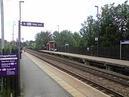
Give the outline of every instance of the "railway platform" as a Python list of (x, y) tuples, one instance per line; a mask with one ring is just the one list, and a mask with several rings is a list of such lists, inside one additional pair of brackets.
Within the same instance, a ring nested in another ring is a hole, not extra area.
[(109, 97), (111, 96), (107, 95), (100, 91), (84, 83), (68, 74), (54, 67), (40, 59), (28, 53), (24, 52), (22, 55), (20, 70), (21, 68), (21, 85), (23, 92), (24, 97)]
[(121, 60), (117, 59), (106, 58), (94, 56), (83, 55), (70, 53), (60, 52), (51, 51), (45, 50), (40, 50), (40, 52), (54, 55), (70, 59), (71, 60), (77, 61), (88, 65), (91, 66), (96, 67), (101, 69), (106, 70), (110, 72), (111, 71), (122, 74), (127, 75), (129, 75), (129, 61), (125, 60)]
[(61, 52), (57, 52), (45, 50), (39, 50), (42, 52), (52, 54), (66, 56), (70, 57), (83, 59), (89, 61), (93, 61), (105, 64), (105, 65), (108, 64), (116, 66), (125, 67), (129, 67), (129, 61), (122, 60), (116, 59), (107, 58), (92, 56), (84, 55), (69, 53)]
[(31, 58), (32, 57), (27, 56), (27, 54), (23, 53), (21, 63), (21, 68), (20, 66), (21, 72), (21, 85), (23, 97), (72, 97), (72, 95), (65, 90), (60, 86), (51, 78), (42, 70), (31, 60), (36, 60)]

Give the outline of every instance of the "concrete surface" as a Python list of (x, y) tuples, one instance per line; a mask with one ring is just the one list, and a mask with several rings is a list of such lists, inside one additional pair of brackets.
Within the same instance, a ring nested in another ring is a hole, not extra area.
[(43, 71), (23, 53), (21, 63), (20, 70), (21, 68), (21, 82), (23, 93), (24, 96), (22, 97), (72, 97), (72, 95), (70, 94), (65, 90), (57, 83)]

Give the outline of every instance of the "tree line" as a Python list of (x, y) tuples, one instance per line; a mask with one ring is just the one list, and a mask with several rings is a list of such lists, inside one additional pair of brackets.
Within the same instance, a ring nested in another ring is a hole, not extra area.
[[(29, 42), (29, 46), (34, 48), (41, 49), (45, 48), (48, 41), (55, 41), (58, 47), (64, 46), (65, 44), (69, 44), (69, 46), (74, 47), (94, 47), (96, 46), (96, 42), (98, 42), (99, 47), (109, 47), (118, 46), (121, 40), (129, 40), (129, 8), (128, 1), (125, 1), (124, 3), (117, 5), (113, 4), (115, 3), (109, 4), (107, 4), (102, 7), (101, 8), (101, 12), (96, 20), (95, 18), (94, 20), (93, 16), (88, 16), (86, 20), (81, 24), (81, 27), (79, 32), (73, 32), (66, 30), (60, 31), (62, 32), (54, 31), (53, 33), (46, 31), (36, 34), (35, 41), (31, 41)], [(95, 41), (95, 38), (98, 37), (98, 41)]]

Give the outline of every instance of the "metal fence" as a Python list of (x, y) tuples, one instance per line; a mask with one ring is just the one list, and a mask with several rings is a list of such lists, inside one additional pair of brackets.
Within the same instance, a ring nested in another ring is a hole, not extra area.
[[(83, 48), (71, 47), (66, 47), (68, 48), (61, 46), (63, 47), (59, 47), (58, 46), (57, 51), (66, 52), (80, 54), (88, 55), (93, 56), (105, 57), (109, 58), (120, 59), (120, 46), (108, 47), (98, 47), (98, 54), (97, 51), (97, 47), (94, 47), (86, 48), (87, 47)], [(129, 46), (128, 45), (124, 45), (126, 46), (123, 46), (121, 51), (122, 53), (122, 54), (121, 58), (125, 60), (129, 60)]]

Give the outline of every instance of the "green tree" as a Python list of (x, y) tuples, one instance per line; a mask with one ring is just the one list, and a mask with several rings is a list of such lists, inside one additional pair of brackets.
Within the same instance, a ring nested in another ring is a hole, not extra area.
[(41, 32), (37, 34), (36, 35), (35, 44), (36, 42), (36, 47), (37, 49), (41, 49), (45, 48), (47, 43), (48, 43), (48, 41), (52, 40), (52, 34), (50, 32), (46, 31), (47, 32)]
[(114, 8), (114, 4), (110, 4), (112, 5), (106, 5), (103, 7), (102, 7), (101, 22), (101, 32), (99, 33), (100, 39), (99, 37), (100, 41), (99, 42), (101, 46), (112, 46), (115, 42), (116, 44), (116, 42), (118, 39), (120, 35), (119, 34), (118, 32), (117, 34), (117, 26), (113, 24), (114, 19), (113, 21), (113, 19), (114, 15), (113, 17), (114, 11), (113, 13)]
[(79, 33), (75, 32), (74, 31), (73, 37), (74, 47), (80, 47), (81, 35)]
[(27, 41), (23, 44), (28, 48), (35, 49), (36, 48), (36, 44), (35, 41), (30, 40), (32, 41)]
[(102, 25), (101, 29), (101, 33), (100, 36), (101, 34), (102, 45), (107, 46), (118, 45), (120, 40), (124, 40), (129, 38), (129, 26), (128, 28), (129, 22), (129, 5), (127, 5), (127, 1), (124, 2), (124, 3), (120, 5), (120, 4), (116, 6), (114, 6), (114, 3), (109, 5), (104, 5), (106, 6), (102, 7), (101, 24), (102, 24), (101, 27)]
[(57, 46), (61, 46), (62, 44), (61, 40), (62, 42), (62, 40), (60, 36), (60, 33), (58, 31), (54, 31), (56, 32), (53, 32), (53, 38), (56, 43)]
[(64, 46), (65, 44), (69, 44), (69, 46), (73, 46), (74, 44), (73, 33), (67, 30), (64, 30), (60, 32), (60, 33), (56, 31), (53, 33), (54, 39), (58, 47), (59, 46), (60, 48), (60, 46)]
[(96, 28), (97, 30), (97, 24), (95, 20), (94, 20), (92, 16), (90, 16), (86, 19), (88, 20), (83, 22), (85, 23), (80, 24), (82, 25), (82, 28), (80, 30), (80, 34), (82, 35), (82, 39), (81, 42), (84, 42), (80, 44), (85, 47), (87, 46), (91, 46), (95, 44), (95, 37), (97, 32)]
[[(80, 29), (80, 33), (82, 36), (81, 42), (82, 46), (94, 46), (95, 44), (95, 40), (94, 40), (97, 35), (99, 38), (99, 46), (104, 47), (119, 45), (120, 40), (125, 40), (129, 39), (129, 5), (128, 5), (126, 0), (123, 4), (122, 4), (118, 4), (120, 5), (115, 6), (113, 2), (113, 4), (107, 4), (102, 7), (102, 12), (97, 20), (93, 19), (93, 17), (91, 16), (88, 17), (86, 22), (85, 20), (83, 24), (82, 22), (82, 28)], [(82, 43), (83, 42), (85, 43)]]

